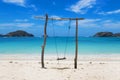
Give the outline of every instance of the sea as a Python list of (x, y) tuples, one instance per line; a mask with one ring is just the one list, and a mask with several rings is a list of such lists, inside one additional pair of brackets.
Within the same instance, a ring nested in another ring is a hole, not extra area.
[[(103, 54), (107, 55), (114, 54), (120, 54), (120, 38), (115, 38), (111, 37), (113, 38), (108, 37), (110, 38), (105, 37), (103, 38), (87, 37), (79, 37), (78, 40), (78, 54), (81, 55), (88, 55), (90, 54), (95, 55), (99, 55)], [(44, 39), (39, 37), (36, 37), (32, 38), (0, 38), (0, 54), (6, 55), (11, 54), (21, 54), (36, 55), (41, 54), (41, 53), (43, 42)], [(48, 37), (47, 40), (45, 50), (45, 54), (48, 55), (74, 55), (75, 53), (75, 37)]]

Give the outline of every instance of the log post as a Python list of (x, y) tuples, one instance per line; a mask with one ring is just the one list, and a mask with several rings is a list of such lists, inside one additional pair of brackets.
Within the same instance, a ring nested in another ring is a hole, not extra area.
[(44, 28), (44, 41), (42, 47), (41, 60), (42, 68), (45, 68), (44, 61), (44, 52), (46, 44), (47, 36), (47, 27), (48, 19), (48, 15), (46, 13), (46, 18)]
[(75, 55), (74, 64), (74, 68), (77, 69), (77, 64), (78, 52), (78, 18), (76, 18), (76, 46)]

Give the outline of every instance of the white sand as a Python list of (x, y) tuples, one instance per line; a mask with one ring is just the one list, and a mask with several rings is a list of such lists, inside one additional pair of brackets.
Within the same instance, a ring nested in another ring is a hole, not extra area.
[(102, 57), (94, 56), (83, 56), (79, 58), (78, 65), (78, 69), (74, 69), (74, 62), (73, 58), (70, 58), (66, 60), (62, 61), (60, 61), (58, 65), (58, 62), (53, 58), (52, 60), (50, 57), (46, 60), (45, 61), (45, 65), (47, 68), (48, 69), (43, 69), (41, 68), (40, 59), (37, 55), (35, 58), (35, 56), (31, 58), (27, 56), (23, 58), (23, 57), (16, 55), (18, 56), (1, 56), (0, 59), (0, 80), (120, 80), (120, 56), (116, 56), (117, 58), (110, 56), (100, 56)]

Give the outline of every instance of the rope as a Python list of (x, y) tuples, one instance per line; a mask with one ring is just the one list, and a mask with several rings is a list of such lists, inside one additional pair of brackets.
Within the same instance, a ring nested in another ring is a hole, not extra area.
[[(52, 21), (53, 31), (53, 35), (55, 39), (54, 38), (55, 42), (55, 46), (57, 55), (57, 58), (59, 58), (58, 48), (57, 43), (55, 32), (54, 23), (53, 19)], [(59, 64), (59, 60), (58, 59), (58, 64)]]
[[(68, 37), (66, 38), (65, 51), (64, 51), (64, 58), (63, 59), (66, 59), (65, 55), (66, 57), (67, 47), (68, 47), (69, 34), (70, 36), (71, 20), (69, 20), (69, 24), (68, 24), (68, 32), (67, 32), (67, 35)], [(59, 64), (59, 52), (58, 52), (57, 39), (55, 34), (54, 20), (52, 20), (52, 27), (53, 27), (53, 35), (55, 39), (54, 40), (55, 40), (55, 48), (56, 48), (57, 58), (58, 59), (58, 64)], [(61, 60), (62, 60), (62, 59)]]
[(66, 55), (68, 44), (69, 38), (71, 26), (71, 20), (69, 20), (68, 30), (69, 28), (67, 36), (65, 49), (64, 54), (64, 58)]
[[(66, 55), (68, 44), (70, 32), (71, 24), (71, 20), (69, 20), (68, 29), (66, 41), (64, 54), (64, 58), (66, 59), (65, 55), (66, 57)], [(54, 20), (52, 20), (52, 25), (53, 29), (52, 27), (53, 31), (53, 35), (55, 39), (54, 38), (55, 42), (55, 46), (57, 55), (57, 59), (60, 59), (59, 58), (59, 55), (57, 43), (57, 39), (55, 33)], [(60, 63), (59, 60), (58, 60), (57, 61), (58, 66), (56, 67), (60, 67)]]

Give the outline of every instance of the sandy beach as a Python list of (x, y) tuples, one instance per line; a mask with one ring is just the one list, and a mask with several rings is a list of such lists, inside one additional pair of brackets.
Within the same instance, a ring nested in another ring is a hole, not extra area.
[(66, 60), (60, 61), (59, 62), (52, 58), (51, 60), (50, 58), (45, 60), (45, 65), (47, 69), (42, 69), (41, 66), (40, 58), (36, 56), (36, 58), (34, 55), (34, 58), (27, 57), (26, 59), (24, 56), (24, 59), (19, 56), (18, 57), (14, 56), (13, 57), (9, 56), (2, 56), (0, 59), (0, 80), (120, 80), (120, 57), (116, 56), (118, 58), (110, 58), (110, 56), (106, 58), (101, 56), (102, 57), (97, 58), (97, 57), (92, 58), (91, 56), (89, 59), (85, 59), (84, 57), (79, 58), (78, 63), (78, 69), (74, 69), (74, 62), (72, 58)]

